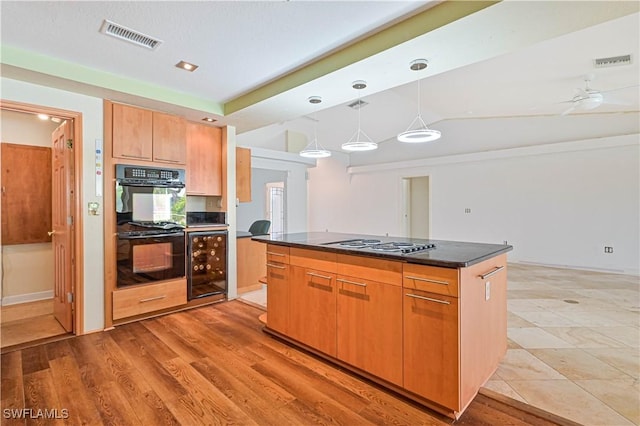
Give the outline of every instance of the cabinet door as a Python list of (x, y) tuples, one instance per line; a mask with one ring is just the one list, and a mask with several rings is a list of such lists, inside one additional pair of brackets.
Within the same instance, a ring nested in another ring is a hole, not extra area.
[(405, 389), (457, 412), (461, 409), (458, 391), (459, 387), (459, 367), (458, 356), (459, 350), (458, 327), (458, 299), (452, 297), (405, 288), (403, 301), (404, 359), (404, 385)]
[(241, 202), (251, 202), (251, 153), (250, 149), (244, 148), (236, 148), (236, 195), (240, 203)]
[(292, 265), (290, 265), (290, 301), (289, 336), (311, 347), (334, 357), (336, 356), (336, 299), (335, 282), (336, 274)]
[(275, 262), (267, 262), (267, 327), (284, 334), (288, 334), (289, 328), (289, 309), (290, 304), (289, 299), (289, 265)]
[(113, 104), (112, 153), (113, 157), (140, 160), (152, 160), (152, 118), (153, 114), (151, 111), (126, 105), (118, 104)]
[(337, 292), (337, 358), (343, 361), (397, 385), (402, 386), (402, 287), (345, 276), (338, 276), (336, 280)]
[(153, 112), (153, 133), (153, 161), (177, 164), (186, 164), (186, 123), (184, 119), (180, 117), (157, 112)]
[(218, 196), (222, 195), (222, 165), (221, 132), (219, 128), (193, 123), (186, 123), (186, 156), (187, 162), (186, 167), (187, 189), (187, 194), (193, 195), (214, 196)]

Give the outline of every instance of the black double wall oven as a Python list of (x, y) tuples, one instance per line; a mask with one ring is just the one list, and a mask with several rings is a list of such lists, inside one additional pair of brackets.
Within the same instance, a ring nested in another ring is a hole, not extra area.
[(121, 288), (128, 286), (185, 277), (185, 245), (186, 205), (185, 170), (175, 169), (122, 165), (116, 165), (116, 192), (115, 197), (117, 224), (117, 286)]

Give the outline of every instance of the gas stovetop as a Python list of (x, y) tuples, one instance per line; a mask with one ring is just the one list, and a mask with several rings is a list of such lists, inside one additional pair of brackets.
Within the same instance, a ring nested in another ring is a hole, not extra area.
[(435, 244), (431, 243), (392, 242), (382, 242), (381, 240), (373, 239), (355, 239), (326, 244), (345, 248), (369, 250), (381, 252), (385, 252), (406, 254), (418, 252), (435, 248)]

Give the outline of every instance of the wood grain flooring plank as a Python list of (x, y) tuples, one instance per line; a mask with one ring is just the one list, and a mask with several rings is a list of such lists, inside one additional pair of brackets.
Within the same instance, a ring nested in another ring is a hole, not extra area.
[(282, 409), (295, 398), (271, 382), (255, 374), (251, 374), (252, 379), (247, 383), (243, 380), (249, 367), (238, 370), (213, 360), (207, 358), (191, 363), (192, 367), (208, 381), (221, 391), (224, 395), (252, 418), (260, 419), (259, 424), (272, 425), (288, 424), (292, 422), (291, 417), (286, 415)]
[(134, 337), (135, 343), (144, 347), (145, 351), (158, 361), (161, 363), (179, 357), (178, 354), (151, 333), (149, 333), (147, 328), (141, 322), (129, 324), (127, 327)]
[[(22, 351), (15, 351), (4, 354), (0, 356), (0, 372), (1, 376), (0, 395), (0, 405), (3, 410), (18, 410), (25, 407), (23, 378), (22, 371)], [(1, 424), (9, 426), (18, 425), (24, 425), (24, 420), (10, 416), (6, 418), (3, 414)]]
[(197, 339), (191, 338), (191, 336), (180, 332), (179, 330), (167, 327), (162, 321), (148, 321), (143, 324), (151, 333), (166, 345), (170, 347), (182, 359), (191, 362), (207, 357), (207, 353), (202, 350), (202, 342)]
[(68, 409), (69, 417), (69, 421), (73, 424), (98, 424), (100, 420), (100, 416), (92, 398), (88, 395), (90, 391), (83, 383), (80, 370), (72, 354), (69, 356), (65, 356), (56, 358), (50, 361), (50, 370), (53, 381), (60, 392), (57, 393), (62, 406)]
[(69, 344), (69, 340), (63, 340), (59, 341), (50, 343), (45, 346), (45, 352), (48, 360), (50, 361), (67, 356), (74, 356), (72, 348)]
[[(56, 389), (56, 385), (49, 369), (40, 370), (24, 375), (25, 408), (31, 410), (26, 423), (31, 424), (64, 425), (64, 419), (55, 417), (64, 417), (64, 410), (70, 409), (61, 404)], [(48, 417), (45, 413), (54, 413), (53, 419)], [(42, 416), (38, 415), (43, 412)], [(64, 391), (64, 389), (59, 390)]]
[(45, 370), (49, 368), (48, 360), (43, 346), (36, 346), (27, 348), (22, 351), (22, 374), (27, 375), (38, 371)]
[(190, 390), (190, 398), (203, 408), (203, 412), (201, 421), (205, 423), (213, 419), (220, 424), (237, 424), (256, 425), (258, 424), (242, 411), (238, 405), (227, 397), (222, 390), (218, 389), (215, 385), (208, 381), (195, 369), (188, 363), (179, 359), (174, 359), (164, 363), (165, 368), (170, 372), (183, 387)]

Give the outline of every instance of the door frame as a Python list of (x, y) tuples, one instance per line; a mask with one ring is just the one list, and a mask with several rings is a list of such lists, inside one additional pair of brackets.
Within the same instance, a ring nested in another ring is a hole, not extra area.
[(400, 217), (400, 224), (402, 231), (407, 238), (413, 238), (411, 234), (413, 232), (411, 224), (412, 222), (412, 209), (411, 207), (413, 194), (412, 185), (413, 179), (422, 178), (428, 178), (428, 187), (427, 200), (429, 208), (428, 209), (428, 221), (427, 225), (428, 229), (428, 238), (431, 238), (432, 232), (431, 200), (432, 194), (431, 188), (432, 184), (432, 174), (425, 174), (421, 175), (402, 176), (400, 186), (401, 184)]
[(75, 169), (73, 187), (75, 195), (75, 202), (72, 206), (75, 227), (72, 256), (76, 260), (73, 269), (73, 275), (74, 283), (73, 287), (74, 299), (73, 323), (74, 334), (79, 335), (84, 334), (84, 267), (83, 255), (84, 251), (83, 238), (82, 194), (83, 158), (82, 148), (83, 144), (82, 135), (82, 113), (73, 111), (0, 99), (0, 110), (6, 110), (34, 114), (45, 114), (73, 121), (74, 147), (74, 165)]

